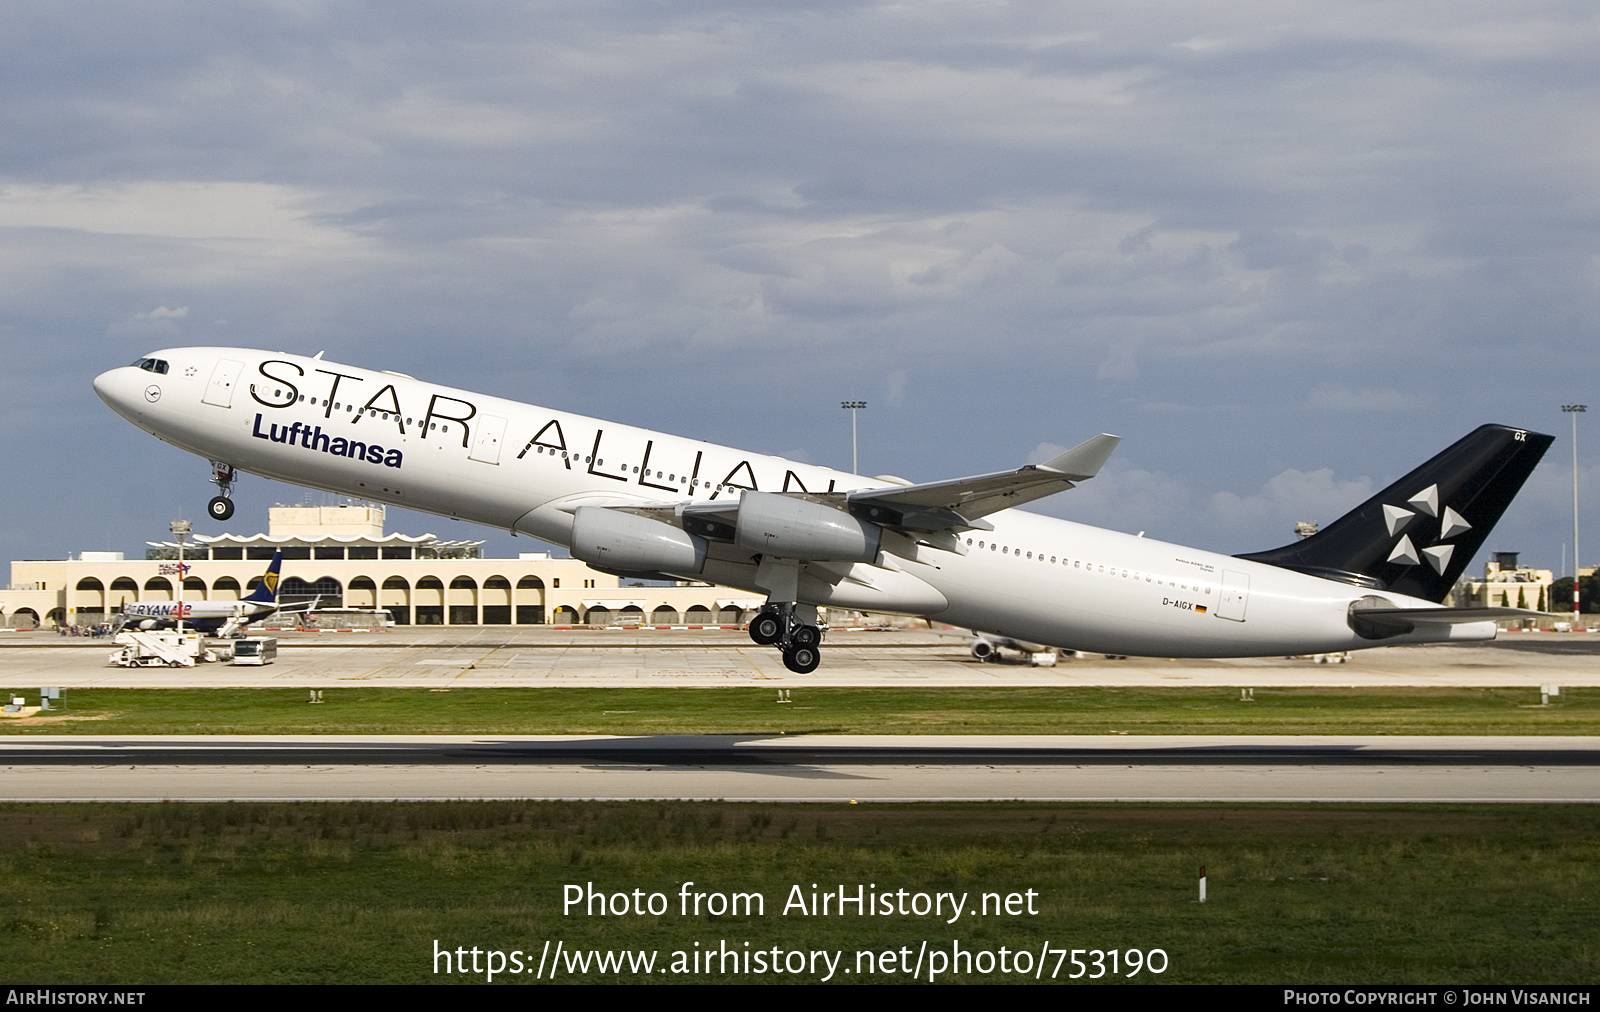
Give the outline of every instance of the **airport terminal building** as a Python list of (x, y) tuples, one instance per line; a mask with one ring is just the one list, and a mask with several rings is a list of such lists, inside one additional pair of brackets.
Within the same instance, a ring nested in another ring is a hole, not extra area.
[(1550, 592), (1555, 579), (1553, 571), (1520, 565), (1518, 552), (1496, 551), (1492, 561), (1485, 563), (1483, 579), (1464, 579), (1458, 583), (1450, 603), (1456, 607), (1512, 607), (1543, 610), (1549, 610)]
[[(254, 589), (276, 550), (284, 554), (278, 598), (283, 605), (317, 600), (319, 609), (379, 609), (396, 625), (740, 625), (764, 602), (745, 592), (701, 584), (669, 586), (622, 586), (619, 578), (592, 570), (580, 561), (531, 552), (514, 559), (482, 559), (482, 541), (443, 541), (432, 535), (385, 534), (382, 506), (272, 506), (266, 534), (199, 536), (184, 545), (184, 600), (238, 600)], [(0, 614), (8, 628), (91, 626), (111, 620), (128, 602), (176, 600), (178, 542), (153, 540), (144, 560), (126, 560), (120, 552), (84, 552), (74, 559), (12, 562), (10, 589), (0, 593)]]

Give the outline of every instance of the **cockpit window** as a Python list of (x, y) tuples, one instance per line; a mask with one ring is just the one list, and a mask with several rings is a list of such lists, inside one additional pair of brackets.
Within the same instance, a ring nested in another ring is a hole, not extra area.
[(155, 358), (141, 358), (130, 364), (133, 366), (153, 373), (164, 374), (168, 373), (168, 361)]

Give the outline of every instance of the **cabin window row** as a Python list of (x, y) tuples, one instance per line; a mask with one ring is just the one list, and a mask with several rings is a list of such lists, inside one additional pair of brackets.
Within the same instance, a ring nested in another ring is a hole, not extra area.
[[(1072, 559), (1062, 556), (1059, 560), (1059, 564), (1092, 573), (1105, 574), (1167, 586), (1172, 586), (1187, 591), (1211, 593), (1211, 587), (1166, 579), (1152, 574), (1133, 571), (1112, 566), (1108, 572), (1106, 565)], [(1008, 545), (982, 540), (967, 538), (965, 545), (1021, 559), (1058, 564), (1058, 557), (1053, 555), (1046, 557), (1044, 552), (1025, 551), (1019, 548), (1014, 550)]]
[[(696, 479), (692, 480), (685, 476), (659, 471), (646, 470), (642, 476), (656, 478), (687, 485), (692, 488), (704, 488), (718, 492), (732, 492), (737, 486), (714, 486), (708, 481), (703, 483)], [(536, 443), (535, 452), (539, 454), (549, 453), (553, 457), (559, 455), (560, 459), (587, 464), (593, 463), (596, 467), (605, 465), (603, 459), (596, 460), (589, 456), (583, 456)], [(641, 469), (636, 465), (631, 467), (631, 473), (638, 474)]]
[[(400, 415), (379, 409), (358, 409), (352, 402), (331, 402), (332, 410), (342, 410), (348, 413), (358, 413), (364, 410), (369, 417), (385, 421), (393, 419), (398, 420)], [(313, 406), (328, 406), (331, 399), (327, 398), (309, 397), (301, 393), (297, 401), (308, 403)], [(437, 422), (429, 422), (428, 430), (448, 433), (448, 425), (441, 425)], [(404, 420), (405, 426), (413, 426), (414, 419), (408, 416)], [(282, 397), (284, 391), (280, 388), (274, 390), (274, 397)]]

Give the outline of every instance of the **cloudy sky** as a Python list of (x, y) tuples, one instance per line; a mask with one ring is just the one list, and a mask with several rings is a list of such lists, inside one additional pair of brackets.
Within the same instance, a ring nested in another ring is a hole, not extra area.
[[(849, 465), (849, 420), (838, 401), (861, 397), (861, 468), (922, 481), (1010, 467), (1105, 430), (1126, 439), (1103, 476), (1039, 507), (1062, 516), (1233, 553), (1290, 541), (1294, 520), (1328, 521), (1480, 423), (1505, 422), (1562, 437), (1488, 544), (1555, 569), (1571, 536), (1571, 456), (1562, 402), (1595, 400), (1584, 457), (1600, 461), (1600, 392), (1595, 391), (1600, 270), (1600, 10), (1582, 2), (1204, 2), (646, 3), (10, 3), (0, 42), (0, 405), (7, 479), (0, 488), (0, 551), (8, 560), (106, 548), (136, 552), (175, 516), (203, 517), (207, 467), (124, 424), (91, 394), (92, 375), (162, 345), (231, 344), (296, 351), (825, 464)], [(246, 478), (232, 529), (260, 530), (271, 502), (320, 501), (319, 495)], [(497, 553), (537, 547), (489, 530), (393, 512), (391, 528), (488, 539)], [(1600, 493), (1600, 466), (1580, 462), (1580, 478)]]

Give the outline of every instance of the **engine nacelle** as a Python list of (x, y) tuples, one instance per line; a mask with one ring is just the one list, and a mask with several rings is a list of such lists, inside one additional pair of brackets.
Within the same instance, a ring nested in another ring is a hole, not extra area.
[(772, 493), (748, 491), (741, 496), (737, 515), (736, 544), (750, 551), (798, 560), (872, 562), (877, 559), (882, 529), (842, 511), (803, 499)]
[(970, 651), (973, 657), (980, 661), (988, 661), (997, 658), (997, 647), (990, 641), (983, 638), (977, 638), (970, 644)]
[(571, 555), (583, 561), (612, 571), (700, 574), (705, 562), (707, 542), (676, 527), (648, 518), (603, 507), (586, 506), (576, 509), (571, 530)]

